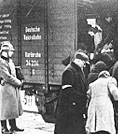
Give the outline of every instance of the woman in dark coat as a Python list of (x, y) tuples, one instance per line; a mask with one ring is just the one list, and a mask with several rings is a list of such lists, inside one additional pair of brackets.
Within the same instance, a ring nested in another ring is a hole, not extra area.
[(81, 52), (77, 52), (74, 57), (74, 60), (68, 65), (63, 73), (62, 78), (62, 87), (59, 100), (56, 117), (55, 132), (55, 134), (84, 134), (85, 132), (85, 120), (82, 115), (86, 113), (85, 106), (86, 108), (86, 99), (87, 99), (86, 95), (87, 87), (86, 89), (85, 77), (83, 71), (82, 71), (85, 64), (88, 59), (88, 57), (85, 53)]

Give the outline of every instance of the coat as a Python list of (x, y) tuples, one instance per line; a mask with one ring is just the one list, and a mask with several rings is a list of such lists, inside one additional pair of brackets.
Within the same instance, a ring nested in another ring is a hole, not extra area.
[(98, 77), (99, 73), (95, 72), (90, 72), (92, 73), (89, 73), (87, 80), (87, 85), (88, 85), (98, 79)]
[(114, 98), (116, 100), (118, 100), (118, 89), (116, 85), (116, 83), (117, 83), (115, 79), (110, 77), (109, 78), (105, 78), (101, 77), (102, 78), (99, 78), (95, 81), (89, 85), (89, 89), (87, 93), (90, 97), (90, 100), (88, 108), (88, 114), (86, 125), (85, 127), (87, 132), (94, 133), (94, 132), (103, 131), (109, 132), (111, 134), (116, 134), (115, 124), (114, 119), (114, 111), (113, 104), (110, 97), (110, 93)]
[[(62, 87), (58, 104), (56, 117), (55, 130), (55, 134), (84, 134), (85, 132), (85, 121), (83, 117), (83, 113), (84, 115), (86, 111), (85, 107), (86, 103), (86, 88), (85, 79), (82, 70), (77, 65), (72, 62), (73, 63), (69, 64), (63, 73), (62, 78)], [(64, 89), (63, 90), (64, 85), (65, 87)], [(67, 87), (66, 89), (66, 85)], [(69, 86), (71, 87), (68, 87)]]
[(118, 61), (116, 61), (116, 62), (112, 68), (112, 73), (111, 71), (112, 76), (116, 78), (116, 79), (118, 83)]
[(23, 112), (21, 103), (20, 98), (19, 89), (18, 91), (18, 86), (22, 85), (21, 84), (20, 80), (17, 79), (15, 73), (15, 67), (12, 61), (13, 60), (8, 61), (4, 59), (0, 58), (0, 75), (1, 79), (0, 90), (0, 108), (1, 106), (0, 113), (0, 120), (13, 119), (19, 117)]
[[(117, 81), (118, 84), (118, 61), (116, 61), (116, 62), (112, 68), (111, 70), (111, 74)], [(115, 101), (114, 104), (115, 112), (118, 113), (118, 101)], [(117, 130), (118, 128), (118, 122), (117, 124)]]

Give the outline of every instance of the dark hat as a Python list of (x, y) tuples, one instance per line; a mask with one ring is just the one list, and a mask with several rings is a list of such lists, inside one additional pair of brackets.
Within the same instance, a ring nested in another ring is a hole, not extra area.
[(74, 59), (79, 59), (84, 61), (88, 63), (89, 63), (89, 57), (83, 52), (76, 52), (74, 56)]
[(105, 62), (107, 66), (108, 65), (110, 65), (108, 64), (113, 63), (113, 60), (111, 55), (105, 52), (103, 53), (101, 53), (101, 58), (100, 56), (101, 61)]
[(99, 61), (97, 62), (96, 62), (95, 66), (95, 70), (99, 72), (105, 70), (107, 66), (106, 65), (103, 61)]
[(63, 60), (62, 59), (62, 64), (66, 66), (70, 63), (71, 59), (71, 56), (68, 56), (68, 57)]

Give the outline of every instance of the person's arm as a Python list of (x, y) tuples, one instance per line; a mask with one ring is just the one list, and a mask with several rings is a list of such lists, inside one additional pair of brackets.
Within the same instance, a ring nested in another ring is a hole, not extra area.
[(70, 95), (71, 95), (73, 82), (73, 77), (74, 77), (71, 71), (70, 70), (66, 70), (66, 72), (65, 70), (62, 76), (62, 85), (61, 96), (66, 99), (66, 98), (69, 99)]
[(118, 70), (118, 61), (117, 61), (112, 68), (111, 75), (112, 73), (112, 77), (114, 77), (117, 81), (118, 83), (118, 72), (117, 74)]
[(0, 67), (0, 74), (3, 79), (3, 81), (10, 84), (14, 86), (21, 86), (22, 84), (22, 82), (12, 75), (10, 73), (8, 70), (8, 69), (5, 65), (1, 64)]
[(98, 44), (98, 49), (97, 47), (98, 50), (103, 48), (104, 45), (108, 43), (109, 44), (113, 39), (113, 32), (114, 31), (110, 30), (107, 35), (101, 42), (102, 43)]
[(116, 79), (112, 77), (113, 78), (110, 78), (108, 85), (109, 90), (112, 95), (114, 99), (114, 100), (118, 100), (118, 90), (117, 83)]
[(89, 83), (89, 88), (87, 92), (87, 99), (86, 108), (90, 107), (89, 106), (90, 101), (91, 97), (91, 92), (90, 85)]

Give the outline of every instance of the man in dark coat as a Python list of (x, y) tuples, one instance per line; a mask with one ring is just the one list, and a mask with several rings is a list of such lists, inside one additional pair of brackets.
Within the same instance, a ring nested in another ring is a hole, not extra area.
[(66, 68), (63, 73), (62, 78), (62, 87), (58, 104), (56, 118), (55, 130), (55, 134), (84, 134), (85, 132), (85, 121), (84, 116), (86, 112), (86, 98), (87, 100), (86, 93), (87, 90), (85, 80), (85, 76), (83, 72), (83, 69), (85, 65), (88, 60), (88, 56), (85, 53), (81, 52), (76, 52), (72, 61)]

